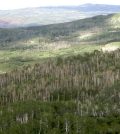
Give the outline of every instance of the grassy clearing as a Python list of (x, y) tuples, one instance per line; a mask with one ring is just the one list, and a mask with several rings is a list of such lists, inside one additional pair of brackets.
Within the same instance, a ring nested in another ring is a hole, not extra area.
[(47, 58), (52, 57), (50, 58), (60, 56), (66, 56), (78, 54), (83, 54), (85, 52), (91, 52), (95, 50), (96, 49), (100, 49), (100, 46), (96, 45), (82, 45), (78, 46), (56, 50), (52, 51), (53, 50), (47, 51), (30, 50), (14, 50), (16, 51), (2, 50), (0, 52), (0, 73), (7, 72), (12, 70), (16, 68), (21, 68), (23, 66), (30, 64), (34, 64), (38, 62), (40, 62)]
[[(103, 46), (97, 45), (74, 45), (76, 46), (72, 46), (68, 48), (62, 48), (58, 50), (41, 51), (39, 50), (29, 50), (31, 49), (25, 50), (0, 50), (0, 73), (2, 73), (10, 71), (16, 68), (21, 68), (21, 67), (29, 64), (33, 64), (44, 61), (44, 60), (48, 58), (52, 58), (62, 56), (67, 56), (80, 54), (84, 54), (86, 52), (93, 52), (95, 50), (102, 50), (100, 49), (104, 46), (102, 45)], [(115, 46), (120, 47), (120, 42), (114, 42), (112, 43), (104, 45), (107, 46), (105, 45), (109, 46)]]

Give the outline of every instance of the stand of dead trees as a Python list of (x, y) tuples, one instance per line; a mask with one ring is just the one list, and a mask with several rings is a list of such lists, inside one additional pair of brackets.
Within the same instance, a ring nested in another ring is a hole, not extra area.
[[(10, 122), (5, 123), (4, 119), (1, 119), (0, 126), (0, 133), (7, 131), (6, 128), (12, 129), (14, 122), (11, 126), (12, 121), (22, 125), (26, 124), (31, 126), (30, 122), (36, 122), (36, 127), (32, 124), (31, 128), (35, 128), (33, 133), (42, 134), (48, 134), (49, 132), (57, 134), (61, 133), (70, 134), (78, 134), (85, 133), (90, 130), (85, 128), (91, 124), (87, 122), (91, 122), (95, 125), (97, 123), (94, 117), (98, 118), (98, 120), (104, 117), (113, 116), (120, 116), (120, 54), (120, 50), (118, 50), (110, 53), (105, 53), (97, 51), (91, 54), (87, 53), (83, 56), (81, 55), (73, 56), (65, 58), (61, 58), (51, 59), (45, 63), (40, 64), (36, 64), (34, 67), (30, 66), (26, 66), (21, 70), (15, 70), (10, 73), (0, 75), (0, 111), (0, 116), (4, 116), (5, 110), (7, 114), (8, 112)], [(28, 107), (25, 109), (22, 105), (20, 111), (13, 106), (18, 104), (18, 105), (22, 104)], [(97, 132), (96, 127), (92, 131), (93, 133)], [(87, 123), (90, 124), (85, 126), (82, 125)], [(27, 134), (28, 132), (27, 127), (26, 129), (27, 132), (23, 132)], [(32, 106), (31, 102), (36, 106)], [(101, 128), (101, 133), (104, 132)], [(108, 131), (106, 128), (106, 134)], [(16, 130), (19, 131), (19, 129)]]

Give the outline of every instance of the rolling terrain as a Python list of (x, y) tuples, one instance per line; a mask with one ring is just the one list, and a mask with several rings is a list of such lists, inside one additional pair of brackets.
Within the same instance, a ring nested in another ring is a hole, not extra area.
[(0, 75), (0, 134), (34, 134), (38, 133), (45, 134), (68, 134), (66, 133), (73, 134), (105, 134), (112, 133), (119, 134), (120, 130), (120, 76), (120, 50), (117, 50), (110, 53), (104, 53), (96, 50), (92, 53), (86, 53), (83, 57), (81, 54), (74, 56), (70, 56), (65, 58), (61, 57), (54, 59), (50, 59), (44, 63), (38, 63), (34, 66), (27, 66), (20, 70), (15, 70), (10, 73)]
[(13, 69), (17, 67), (21, 67), (28, 64), (33, 64), (38, 62), (49, 57), (58, 57), (63, 55), (65, 56), (77, 54), (86, 52), (90, 52), (96, 49), (100, 50), (101, 49), (105, 46), (112, 46), (119, 47), (120, 45), (120, 14), (112, 14), (108, 15), (102, 15), (75, 21), (71, 22), (57, 24), (53, 24), (44, 26), (31, 27), (23, 28), (17, 28), (7, 29), (1, 28), (0, 31), (0, 63), (0, 71), (1, 73), (12, 70)]
[[(18, 27), (0, 28), (0, 134), (120, 134), (120, 57), (120, 13), (105, 14), (82, 19), (69, 22), (37, 26), (36, 25), (28, 27)], [(102, 7), (87, 4), (82, 7), (81, 8), (87, 12), (97, 10), (105, 11), (106, 7), (102, 5)], [(79, 10), (79, 7), (74, 9), (74, 7), (67, 7), (67, 10)], [(115, 6), (114, 12), (120, 8)], [(66, 10), (66, 7), (61, 7), (62, 9)], [(89, 8), (85, 8), (89, 6)], [(8, 27), (7, 21), (6, 23)]]
[(78, 6), (73, 6), (65, 7), (67, 6), (55, 7), (46, 7), (30, 8), (11, 10), (0, 10), (0, 27), (3, 28), (8, 28), (21, 27), (38, 26), (51, 24), (68, 22), (85, 18), (92, 17), (92, 16), (108, 14), (112, 13), (116, 13), (120, 12), (120, 6), (114, 5), (90, 4), (87, 4)]

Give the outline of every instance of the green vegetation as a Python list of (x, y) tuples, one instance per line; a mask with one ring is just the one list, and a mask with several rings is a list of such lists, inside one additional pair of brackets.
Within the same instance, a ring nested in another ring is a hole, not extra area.
[(117, 50), (110, 53), (104, 53), (96, 50), (92, 53), (86, 53), (83, 55), (78, 55), (61, 58), (50, 59), (46, 62), (37, 64), (33, 67), (34, 66), (27, 66), (20, 70), (15, 70), (10, 73), (1, 74), (0, 79), (0, 129), (0, 133), (3, 134), (37, 134), (35, 133), (50, 134), (52, 133), (57, 134), (68, 134), (66, 133), (75, 134), (89, 134), (98, 134), (119, 133), (120, 131), (119, 124), (120, 126), (120, 113), (119, 108), (120, 94), (120, 50)]
[(40, 62), (49, 57), (63, 56), (66, 55), (80, 54), (85, 52), (94, 51), (95, 49), (100, 50), (104, 45), (112, 43), (113, 44), (117, 43), (120, 44), (120, 23), (119, 18), (120, 14), (110, 14), (112, 15), (102, 16), (98, 16), (91, 18), (89, 18), (72, 22), (62, 24), (57, 24), (45, 26), (35, 27), (22, 28), (8, 29), (0, 29), (0, 73), (11, 71), (12, 69), (24, 66), (30, 64), (34, 64)]
[(0, 29), (0, 134), (119, 134), (120, 132), (120, 65), (120, 23), (119, 18), (120, 14), (111, 14), (113, 15), (102, 16), (98, 16), (73, 22), (38, 27), (34, 27), (10, 29)]
[(67, 56), (79, 54), (83, 54), (85, 52), (91, 52), (97, 49), (100, 50), (101, 47), (97, 45), (82, 45), (80, 46), (71, 47), (67, 48), (62, 48), (57, 50), (51, 51), (53, 50), (48, 51), (44, 51), (30, 50), (12, 50), (14, 51), (6, 50), (8, 51), (4, 50), (0, 51), (0, 64), (1, 62), (0, 67), (0, 71), (1, 71), (0, 73), (5, 72), (9, 72), (15, 68), (22, 68), (20, 67), (25, 66), (29, 64), (34, 64), (39, 62), (43, 62), (46, 59), (51, 57), (52, 59), (52, 57)]

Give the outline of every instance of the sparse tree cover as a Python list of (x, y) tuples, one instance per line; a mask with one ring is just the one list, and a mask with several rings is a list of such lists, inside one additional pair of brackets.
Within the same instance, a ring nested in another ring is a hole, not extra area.
[(37, 64), (33, 67), (34, 66), (27, 66), (20, 70), (15, 70), (10, 73), (1, 74), (0, 77), (0, 134), (119, 134), (120, 132), (120, 66), (120, 50), (109, 53), (105, 53), (98, 51), (94, 51), (94, 53), (85, 53), (84, 56), (80, 55), (63, 58), (51, 59), (44, 63)]

